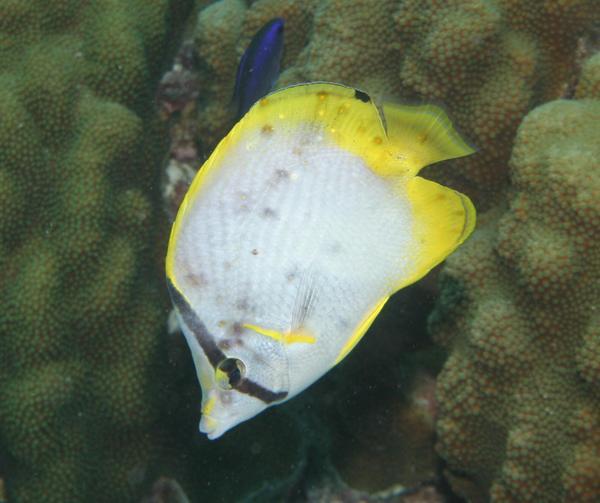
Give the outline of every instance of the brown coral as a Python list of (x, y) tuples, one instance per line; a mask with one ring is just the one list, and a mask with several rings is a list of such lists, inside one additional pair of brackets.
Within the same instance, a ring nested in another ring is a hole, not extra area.
[(517, 127), (526, 113), (537, 104), (560, 96), (574, 67), (573, 53), (579, 36), (591, 23), (593, 2), (529, 2), (517, 0), (439, 2), (435, 0), (424, 2), (412, 0), (402, 3), (396, 15), (399, 36), (405, 48), (399, 74), (407, 92), (438, 100), (450, 108), (451, 115), (478, 149), (478, 155), (457, 163), (454, 170), (434, 171), (437, 176), (462, 187), (473, 196), (480, 211), (502, 200), (502, 189), (506, 187), (507, 177), (506, 166)]
[(452, 347), (452, 354), (439, 379), (440, 425), (439, 451), (447, 460), (455, 486), (475, 500), (484, 500), (488, 490), (496, 501), (597, 501), (600, 496), (600, 429), (600, 357), (598, 305), (600, 294), (600, 174), (597, 163), (600, 153), (597, 137), (597, 125), (600, 121), (600, 101), (554, 101), (531, 112), (520, 127), (511, 162), (512, 193), (509, 208), (486, 216), (474, 238), (449, 260), (444, 274), (446, 296), (454, 290), (454, 297), (442, 301), (431, 322), (437, 338)]

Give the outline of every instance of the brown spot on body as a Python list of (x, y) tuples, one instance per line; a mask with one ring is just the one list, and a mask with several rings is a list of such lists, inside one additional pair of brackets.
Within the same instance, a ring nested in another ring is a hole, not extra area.
[(222, 350), (230, 350), (233, 344), (231, 343), (233, 342), (228, 339), (224, 339), (218, 343), (218, 347)]
[(373, 140), (375, 144), (380, 145), (382, 142), (383, 141), (381, 137), (377, 136), (373, 138)]
[(192, 286), (200, 288), (207, 285), (205, 278), (202, 274), (189, 273), (185, 275), (186, 282), (187, 281)]
[(265, 218), (269, 219), (273, 219), (277, 217), (276, 211), (271, 208), (267, 207), (265, 207), (262, 212), (262, 216)]
[(330, 251), (332, 254), (336, 254), (340, 252), (342, 249), (342, 247), (340, 243), (336, 241), (330, 245)]
[(224, 339), (217, 344), (220, 349), (224, 351), (230, 350), (236, 347), (243, 347), (244, 345), (243, 339), (239, 337), (232, 339)]
[(312, 135), (306, 134), (304, 134), (300, 139), (299, 144), (302, 146), (311, 145), (309, 144), (313, 143)]
[(238, 322), (234, 322), (232, 325), (232, 332), (234, 335), (239, 337), (243, 332), (244, 330), (242, 323)]
[(292, 282), (296, 279), (296, 274), (293, 272), (286, 274), (286, 280), (291, 283)]
[(326, 99), (327, 95), (328, 94), (324, 91), (320, 91), (322, 92), (317, 93), (317, 95), (320, 101), (324, 101)]
[(235, 306), (238, 309), (244, 311), (248, 311), (250, 308), (248, 301), (246, 298), (241, 298), (243, 299), (238, 299)]
[(276, 178), (281, 180), (286, 179), (288, 179), (290, 176), (290, 172), (284, 169), (277, 169), (275, 172)]
[(252, 255), (256, 255), (255, 256), (259, 254), (259, 251), (256, 249), (252, 249), (251, 251)]
[(265, 124), (261, 129), (261, 133), (265, 134), (269, 134), (273, 133), (273, 129), (274, 130), (272, 126), (268, 124)]

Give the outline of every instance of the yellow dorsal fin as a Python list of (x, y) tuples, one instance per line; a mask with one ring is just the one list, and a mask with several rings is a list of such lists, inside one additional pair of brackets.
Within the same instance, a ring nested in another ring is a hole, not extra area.
[(387, 129), (387, 135), (391, 144), (398, 148), (398, 156), (404, 159), (407, 165), (415, 175), (425, 166), (443, 160), (466, 156), (476, 152), (460, 136), (453, 126), (446, 113), (439, 107), (432, 105), (402, 105), (387, 103), (382, 106)]

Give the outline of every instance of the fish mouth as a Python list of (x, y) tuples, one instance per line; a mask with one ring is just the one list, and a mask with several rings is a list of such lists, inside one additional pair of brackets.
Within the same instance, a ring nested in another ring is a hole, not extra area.
[(203, 414), (199, 426), (200, 432), (206, 434), (209, 440), (213, 440), (218, 438), (224, 434), (225, 429), (220, 426), (218, 421), (214, 418), (205, 414)]

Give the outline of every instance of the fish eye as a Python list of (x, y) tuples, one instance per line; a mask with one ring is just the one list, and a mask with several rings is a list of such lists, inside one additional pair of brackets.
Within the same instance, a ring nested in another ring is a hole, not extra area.
[(234, 358), (227, 358), (219, 363), (215, 371), (217, 384), (223, 389), (227, 390), (229, 389), (236, 388), (240, 383), (245, 375), (246, 369), (245, 365), (241, 360)]

